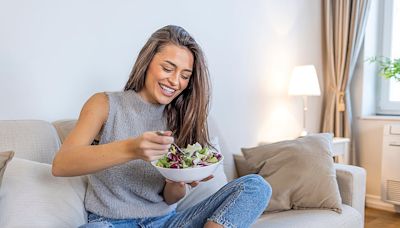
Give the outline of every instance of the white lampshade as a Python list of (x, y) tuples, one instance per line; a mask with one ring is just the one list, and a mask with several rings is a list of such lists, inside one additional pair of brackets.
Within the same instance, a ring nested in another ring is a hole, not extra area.
[(320, 94), (320, 89), (317, 74), (314, 65), (304, 65), (302, 66), (298, 66), (294, 68), (290, 80), (288, 94), (298, 96), (296, 95), (307, 96), (319, 96)]

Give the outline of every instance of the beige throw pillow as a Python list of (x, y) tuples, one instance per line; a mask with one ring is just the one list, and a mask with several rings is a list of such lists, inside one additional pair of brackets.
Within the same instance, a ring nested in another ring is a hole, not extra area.
[(249, 165), (247, 161), (243, 156), (244, 155), (233, 154), (235, 165), (238, 176), (239, 177), (241, 177), (250, 174), (256, 173), (256, 172), (252, 170), (250, 165)]
[(1, 186), (1, 185), (4, 173), (7, 165), (9, 161), (13, 158), (14, 154), (14, 152), (12, 151), (6, 151), (4, 152), (0, 152), (0, 188)]
[(332, 155), (332, 142), (333, 138), (332, 134), (326, 133), (311, 135), (293, 140), (284, 141), (260, 146), (252, 148), (241, 148), (250, 168), (265, 178), (272, 187), (272, 197), (266, 211), (269, 212), (275, 212), (293, 209), (330, 209), (341, 214), (341, 199), (336, 177)]

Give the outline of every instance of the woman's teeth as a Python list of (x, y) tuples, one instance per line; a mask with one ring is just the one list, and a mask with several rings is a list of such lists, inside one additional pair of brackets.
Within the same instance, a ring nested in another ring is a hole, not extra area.
[(172, 94), (176, 91), (175, 90), (170, 88), (163, 85), (160, 85), (163, 90), (164, 91), (168, 94)]

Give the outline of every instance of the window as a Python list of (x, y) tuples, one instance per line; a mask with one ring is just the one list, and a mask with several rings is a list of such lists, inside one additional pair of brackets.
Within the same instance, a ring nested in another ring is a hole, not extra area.
[[(400, 58), (400, 0), (384, 0), (383, 16), (382, 49), (382, 55), (395, 59)], [(400, 82), (393, 79), (389, 80), (380, 77), (380, 97), (378, 102), (377, 113), (387, 115), (400, 115)]]

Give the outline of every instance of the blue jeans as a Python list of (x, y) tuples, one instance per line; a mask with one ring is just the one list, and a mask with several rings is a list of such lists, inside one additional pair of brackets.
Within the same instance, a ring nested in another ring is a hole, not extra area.
[(262, 213), (266, 208), (270, 199), (272, 190), (270, 186), (260, 175), (252, 174), (235, 179), (227, 184), (214, 194), (190, 208), (179, 212), (174, 211), (166, 215), (158, 217), (131, 219), (112, 219), (106, 218), (90, 213), (88, 217), (88, 223), (79, 227), (82, 228), (88, 228), (113, 227), (117, 228), (134, 227), (144, 227), (148, 228), (163, 227), (203, 227), (207, 221), (212, 221), (227, 227), (238, 227), (242, 228), (249, 227)]

